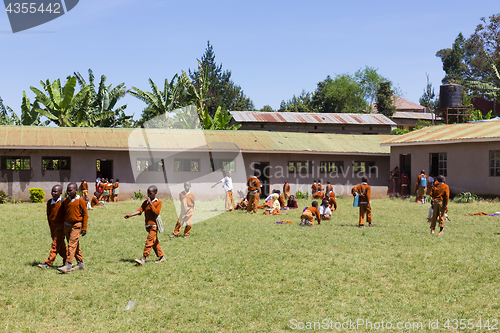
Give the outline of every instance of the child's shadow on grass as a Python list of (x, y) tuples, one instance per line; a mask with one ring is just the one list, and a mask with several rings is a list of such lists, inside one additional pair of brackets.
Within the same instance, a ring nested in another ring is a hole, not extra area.
[(135, 263), (135, 259), (122, 259), (124, 258), (120, 259), (120, 262)]
[(498, 235), (496, 236), (500, 235), (500, 233), (494, 233), (494, 235)]

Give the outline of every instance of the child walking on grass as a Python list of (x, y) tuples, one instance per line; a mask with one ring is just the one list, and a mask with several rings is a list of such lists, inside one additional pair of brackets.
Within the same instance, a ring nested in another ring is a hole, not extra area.
[[(64, 232), (68, 244), (68, 248), (66, 262), (64, 266), (57, 269), (63, 273), (69, 273), (74, 270), (81, 270), (85, 269), (82, 253), (79, 243), (80, 236), (85, 236), (87, 232), (88, 217), (87, 208), (87, 202), (77, 194), (77, 183), (70, 183), (67, 187), (67, 196), (62, 205), (64, 213)], [(74, 267), (72, 267), (73, 258), (77, 258), (78, 264)]]
[(194, 194), (190, 192), (191, 184), (190, 182), (184, 182), (184, 189), (186, 189), (179, 194), (179, 199), (181, 203), (181, 213), (175, 227), (172, 235), (169, 236), (172, 238), (179, 237), (182, 227), (185, 227), (184, 232), (184, 238), (188, 238), (191, 230), (192, 221), (195, 202), (195, 198)]
[(47, 203), (47, 207), (46, 212), (52, 240), (51, 247), (48, 259), (45, 260), (45, 263), (37, 265), (42, 269), (51, 268), (58, 253), (63, 258), (63, 265), (66, 261), (67, 257), (67, 248), (64, 239), (64, 212), (62, 208), (63, 198), (61, 198), (62, 190), (62, 185), (54, 185), (51, 191), (52, 197)]
[(165, 262), (166, 260), (157, 236), (158, 228), (156, 222), (157, 218), (160, 214), (162, 203), (156, 197), (158, 190), (156, 186), (152, 185), (147, 190), (147, 198), (136, 212), (124, 216), (125, 219), (138, 215), (141, 215), (144, 211), (145, 219), (145, 227), (148, 234), (145, 245), (142, 259), (135, 259), (135, 262), (139, 265), (144, 265), (147, 259), (150, 255), (152, 248), (159, 259), (155, 263)]

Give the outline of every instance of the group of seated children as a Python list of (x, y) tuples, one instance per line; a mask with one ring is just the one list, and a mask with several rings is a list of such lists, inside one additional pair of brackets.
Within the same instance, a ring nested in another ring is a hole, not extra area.
[(80, 186), (83, 196), (88, 203), (88, 209), (92, 209), (95, 207), (104, 206), (106, 202), (119, 202), (119, 179), (114, 180), (105, 178), (101, 179), (96, 180), (96, 190), (90, 202), (87, 194), (88, 190), (88, 185), (83, 178)]

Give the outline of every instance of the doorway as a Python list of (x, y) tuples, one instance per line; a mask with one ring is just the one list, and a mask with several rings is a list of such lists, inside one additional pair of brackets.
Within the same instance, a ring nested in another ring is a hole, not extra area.
[(270, 187), (269, 182), (270, 174), (269, 162), (257, 162), (253, 163), (253, 170), (259, 170), (261, 175), (259, 179), (261, 183), (261, 197), (265, 198), (269, 195), (270, 191)]
[(96, 178), (98, 177), (110, 179), (114, 178), (113, 175), (113, 160), (101, 159), (97, 159), (96, 162)]
[[(399, 181), (400, 183), (402, 171), (403, 172), (404, 171), (410, 180), (410, 190), (411, 188), (411, 162), (411, 154), (400, 154), (400, 158), (399, 169), (400, 170)], [(410, 192), (408, 189), (408, 193)]]

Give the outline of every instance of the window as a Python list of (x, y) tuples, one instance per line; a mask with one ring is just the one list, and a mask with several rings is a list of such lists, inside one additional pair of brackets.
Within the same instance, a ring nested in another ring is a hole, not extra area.
[(490, 151), (490, 176), (495, 177), (500, 177), (500, 151)]
[(1, 159), (1, 169), (4, 170), (30, 170), (30, 157), (9, 157), (3, 156)]
[(175, 159), (174, 162), (174, 171), (179, 172), (199, 172), (200, 170), (200, 160), (198, 159)]
[(235, 161), (233, 160), (218, 159), (214, 159), (213, 161), (213, 165), (211, 166), (211, 170), (212, 172), (217, 170), (230, 171), (234, 172), (236, 171), (235, 166)]
[(371, 174), (374, 169), (376, 169), (375, 164), (375, 162), (361, 161), (353, 161), (353, 172), (358, 173), (360, 172), (363, 173)]
[(288, 162), (288, 169), (289, 173), (294, 173), (298, 172), (300, 174), (306, 174), (310, 173), (311, 168), (311, 164), (310, 161), (292, 161)]
[(342, 172), (343, 166), (343, 162), (341, 161), (324, 161), (320, 162), (320, 173), (333, 173)]
[(70, 170), (71, 168), (71, 161), (70, 157), (43, 157), (42, 160), (42, 170)]
[(430, 169), (429, 173), (431, 173), (435, 176), (440, 175), (447, 176), (447, 153), (432, 153), (428, 156), (430, 156)]
[(155, 160), (149, 159), (143, 158), (145, 159), (137, 159), (136, 170), (139, 171), (163, 171), (163, 168), (164, 164), (163, 159)]

